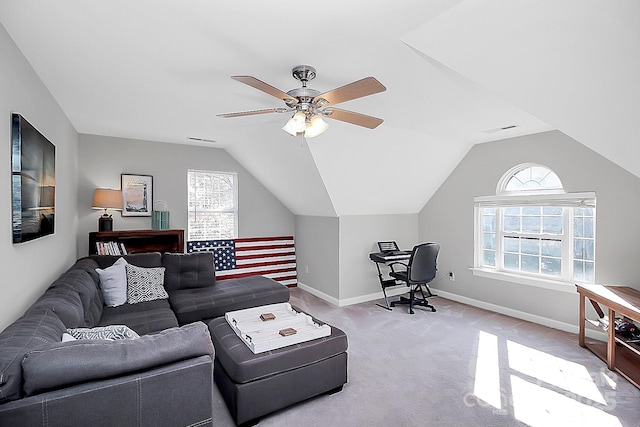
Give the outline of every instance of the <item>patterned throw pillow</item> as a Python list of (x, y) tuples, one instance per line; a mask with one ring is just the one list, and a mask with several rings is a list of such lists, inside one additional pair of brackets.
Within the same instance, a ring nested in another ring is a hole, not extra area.
[(76, 339), (89, 340), (108, 340), (131, 339), (139, 338), (139, 335), (134, 331), (125, 325), (110, 325), (108, 326), (89, 328), (77, 328), (67, 329), (67, 333)]
[(135, 266), (131, 264), (126, 264), (127, 282), (127, 303), (134, 304), (146, 301), (151, 301), (159, 299), (168, 299), (168, 295), (164, 287), (164, 277), (165, 267), (146, 268)]

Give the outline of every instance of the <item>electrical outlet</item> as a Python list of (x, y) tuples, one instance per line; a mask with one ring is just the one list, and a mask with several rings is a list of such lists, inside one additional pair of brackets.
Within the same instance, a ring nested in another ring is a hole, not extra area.
[(308, 274), (309, 272), (309, 268), (307, 264), (306, 266), (305, 264), (304, 269), (305, 274)]
[(455, 281), (455, 276), (453, 272), (451, 270), (449, 273), (449, 280), (451, 281)]

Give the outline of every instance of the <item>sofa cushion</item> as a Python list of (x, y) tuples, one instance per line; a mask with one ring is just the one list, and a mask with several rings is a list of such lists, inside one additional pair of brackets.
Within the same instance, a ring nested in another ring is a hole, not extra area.
[(51, 308), (61, 319), (69, 327), (76, 327), (81, 326), (92, 327), (101, 314), (101, 310), (94, 306), (96, 301), (102, 302), (97, 285), (93, 275), (86, 268), (80, 268), (75, 264), (52, 283), (39, 300), (33, 305), (38, 307)]
[(130, 305), (142, 302), (168, 298), (168, 295), (164, 288), (164, 275), (165, 267), (160, 267), (146, 268), (133, 265), (126, 265), (127, 287), (127, 301)]
[(31, 351), (25, 355), (22, 365), (24, 380), (24, 390), (27, 395), (32, 395), (41, 391), (59, 388), (78, 383), (111, 377), (154, 367), (203, 355), (208, 355), (213, 358), (214, 351), (206, 325), (200, 322), (177, 328), (172, 328), (133, 340), (99, 341), (88, 341), (82, 340), (56, 343), (46, 348)]
[[(98, 322), (102, 314), (102, 311), (104, 304), (103, 296), (101, 291), (94, 292), (87, 311), (85, 306), (85, 317), (87, 326), (93, 326)], [(72, 267), (72, 269), (80, 269), (86, 271), (91, 277), (97, 288), (99, 285), (99, 276), (96, 270), (98, 267), (97, 263), (92, 259), (88, 257), (85, 257), (78, 260)]]
[(128, 326), (140, 335), (156, 332), (165, 329), (178, 326), (178, 321), (174, 313), (171, 309), (168, 300), (162, 298), (161, 300), (149, 301), (136, 304), (130, 304), (126, 303), (116, 307), (105, 307), (103, 311), (103, 315), (99, 322), (98, 326), (103, 326), (119, 324), (123, 324)]
[(126, 267), (127, 261), (122, 257), (115, 261), (113, 265), (104, 269), (98, 268), (96, 270), (100, 279), (100, 288), (102, 292), (105, 305), (112, 307), (124, 304), (127, 300), (127, 278)]
[(22, 370), (21, 363), (24, 356), (29, 351), (43, 347), (59, 341), (66, 328), (57, 316), (49, 309), (31, 310), (13, 323), (0, 333), (0, 402), (18, 399), (22, 397)]
[(107, 268), (114, 264), (117, 259), (124, 258), (129, 264), (148, 268), (162, 266), (162, 255), (158, 252), (149, 252), (147, 253), (140, 253), (121, 256), (107, 255), (91, 255), (90, 258), (96, 262), (99, 268)]
[(289, 301), (289, 289), (273, 280), (262, 276), (250, 276), (244, 278), (217, 281), (215, 286), (210, 286), (202, 288), (184, 289), (169, 292), (169, 300), (180, 324), (185, 324), (200, 320), (206, 320), (222, 316), (228, 311), (243, 309), (263, 305)]
[(165, 281), (164, 286), (167, 291), (183, 289), (197, 288), (215, 285), (215, 278), (214, 257), (212, 252), (188, 253), (165, 253), (162, 257), (162, 265), (166, 268), (165, 273)]
[(64, 336), (66, 334), (78, 340), (107, 340), (130, 339), (136, 339), (140, 336), (134, 331), (125, 325), (110, 325), (106, 326), (91, 328), (76, 328), (68, 329), (64, 335), (62, 341), (65, 341)]
[(86, 327), (94, 325), (88, 325), (85, 321), (84, 307), (79, 292), (71, 286), (58, 286), (54, 287), (50, 287), (26, 312), (35, 311), (50, 310), (62, 321), (66, 328)]

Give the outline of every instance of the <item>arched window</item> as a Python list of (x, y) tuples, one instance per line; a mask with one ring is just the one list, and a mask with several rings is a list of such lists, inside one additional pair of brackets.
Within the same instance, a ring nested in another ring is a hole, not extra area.
[(544, 279), (573, 285), (574, 281), (593, 283), (595, 276), (595, 193), (566, 193), (559, 176), (546, 166), (527, 163), (513, 167), (504, 174), (497, 184), (496, 195), (475, 197), (476, 235), (474, 272), (507, 273), (511, 275)]
[(521, 164), (511, 169), (503, 176), (498, 185), (497, 194), (502, 194), (520, 192), (536, 192), (551, 193), (559, 191), (563, 191), (563, 186), (558, 176), (550, 169), (544, 166), (533, 164)]

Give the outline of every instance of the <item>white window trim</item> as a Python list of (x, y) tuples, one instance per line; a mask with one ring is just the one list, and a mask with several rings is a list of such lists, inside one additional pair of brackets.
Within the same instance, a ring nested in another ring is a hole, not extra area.
[[(555, 192), (550, 194), (533, 194), (481, 196), (474, 197), (474, 218), (475, 222), (474, 243), (474, 265), (471, 269), (473, 275), (488, 278), (563, 292), (575, 293), (575, 283), (566, 279), (562, 280), (547, 278), (536, 275), (528, 275), (524, 272), (513, 273), (482, 266), (482, 252), (479, 248), (479, 244), (482, 240), (482, 216), (480, 210), (486, 207), (494, 207), (499, 208), (513, 206), (558, 206), (571, 208), (580, 207), (595, 207), (596, 192), (560, 193)], [(565, 224), (567, 233), (573, 234), (573, 224)], [(562, 245), (566, 250), (570, 250), (569, 245)], [(496, 218), (497, 227), (501, 224)], [(495, 258), (499, 258), (497, 249)], [(565, 253), (562, 258), (565, 259)]]
[(571, 282), (548, 279), (546, 279), (539, 277), (528, 276), (521, 274), (510, 273), (503, 271), (499, 271), (491, 269), (479, 267), (473, 267), (471, 270), (473, 275), (476, 276), (498, 280), (552, 290), (575, 294), (576, 290), (575, 283)]

